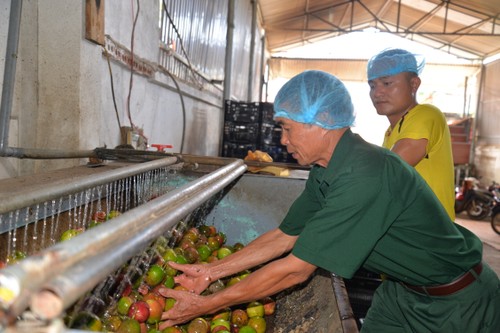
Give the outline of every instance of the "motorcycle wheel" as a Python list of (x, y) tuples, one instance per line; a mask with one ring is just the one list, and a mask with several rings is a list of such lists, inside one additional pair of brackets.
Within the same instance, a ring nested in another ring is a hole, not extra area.
[(479, 200), (473, 199), (467, 207), (466, 211), (469, 218), (473, 220), (482, 220), (486, 218), (490, 213), (491, 209), (489, 206), (489, 203), (484, 202)]
[(497, 212), (497, 213), (493, 215), (491, 221), (491, 225), (493, 229), (496, 233), (500, 235), (500, 212)]

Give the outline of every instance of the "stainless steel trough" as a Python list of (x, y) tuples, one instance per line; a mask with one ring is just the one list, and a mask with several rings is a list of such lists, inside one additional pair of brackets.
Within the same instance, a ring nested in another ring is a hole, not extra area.
[[(1, 260), (18, 251), (26, 251), (27, 257), (0, 270), (0, 324), (5, 331), (71, 331), (62, 321), (66, 312), (98, 288), (102, 288), (121, 266), (146, 252), (160, 238), (168, 240), (184, 229), (197, 224), (213, 225), (225, 234), (232, 243), (240, 242), (246, 244), (259, 235), (279, 225), (288, 208), (304, 187), (306, 170), (292, 170), (292, 177), (280, 177), (246, 173), (247, 166), (242, 160), (179, 155), (141, 163), (108, 163), (98, 167), (82, 167), (45, 174), (0, 181), (0, 239), (2, 243)], [(357, 332), (350, 309), (342, 279), (333, 277), (328, 273), (320, 270), (308, 283), (277, 295), (278, 308), (268, 332)], [(93, 210), (118, 207), (122, 214), (94, 228), (87, 228)], [(56, 242), (59, 235), (71, 225), (81, 225), (87, 230), (68, 241)], [(32, 243), (46, 244), (28, 247)], [(50, 225), (58, 223), (57, 229)]]

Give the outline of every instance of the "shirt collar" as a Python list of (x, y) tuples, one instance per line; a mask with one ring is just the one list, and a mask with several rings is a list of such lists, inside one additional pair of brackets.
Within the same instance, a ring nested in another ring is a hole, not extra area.
[(350, 152), (350, 148), (355, 142), (358, 136), (352, 132), (350, 128), (346, 130), (340, 139), (335, 148), (331, 158), (326, 168), (317, 165), (313, 166), (319, 176), (316, 177), (318, 181), (325, 181), (329, 183), (332, 181), (335, 176), (335, 171), (342, 167), (343, 162)]

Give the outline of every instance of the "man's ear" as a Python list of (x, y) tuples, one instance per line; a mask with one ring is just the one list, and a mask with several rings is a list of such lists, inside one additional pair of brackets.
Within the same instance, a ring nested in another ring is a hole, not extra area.
[(410, 84), (412, 89), (412, 93), (415, 95), (421, 83), (421, 81), (420, 77), (416, 76), (413, 76), (410, 80)]

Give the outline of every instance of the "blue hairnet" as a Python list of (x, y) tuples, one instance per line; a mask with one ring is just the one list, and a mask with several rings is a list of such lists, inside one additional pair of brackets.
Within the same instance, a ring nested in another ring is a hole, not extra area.
[(395, 75), (404, 72), (412, 72), (418, 75), (421, 73), (425, 64), (425, 58), (421, 56), (402, 49), (387, 49), (372, 57), (368, 62), (367, 69), (367, 76), (369, 81), (381, 77)]
[(274, 118), (281, 117), (290, 119), (297, 122), (316, 125), (328, 129), (337, 129), (351, 126), (354, 121), (354, 110), (349, 93), (342, 82), (334, 76), (325, 72), (314, 70), (309, 70), (297, 75), (291, 79), (281, 88), (276, 96), (274, 103)]

